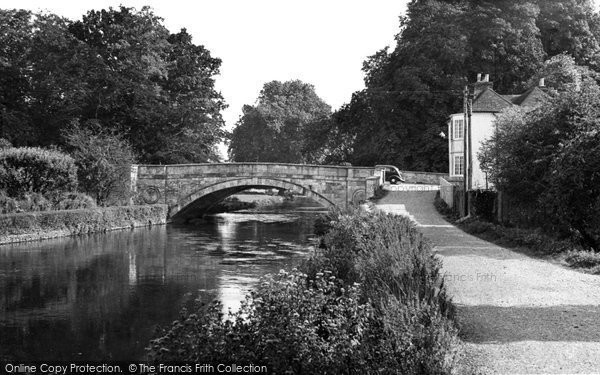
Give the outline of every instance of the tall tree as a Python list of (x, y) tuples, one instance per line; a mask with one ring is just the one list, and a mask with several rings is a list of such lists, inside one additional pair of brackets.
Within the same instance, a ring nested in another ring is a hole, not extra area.
[(564, 53), (571, 55), (577, 64), (589, 66), (596, 71), (600, 71), (600, 16), (594, 10), (594, 4), (592, 0), (538, 0), (540, 14), (537, 20), (537, 25), (541, 32), (541, 40), (547, 55), (552, 56)]
[(335, 115), (342, 122), (336, 122), (337, 130), (349, 135), (343, 139), (353, 139), (352, 147), (344, 147), (348, 151), (347, 160), (355, 164), (391, 163), (402, 168), (441, 171), (447, 170), (447, 143), (440, 135), (446, 130), (446, 119), (449, 114), (462, 111), (462, 90), (479, 73), (490, 74), (496, 90), (502, 93), (520, 93), (531, 83), (530, 78), (541, 71), (545, 59), (565, 51), (572, 54), (578, 64), (588, 64), (593, 68), (598, 61), (597, 46), (599, 31), (598, 15), (592, 11), (590, 0), (549, 1), (533, 0), (518, 2), (510, 0), (414, 0), (409, 3), (406, 16), (400, 18), (400, 30), (396, 38), (397, 44), (393, 50), (384, 49), (369, 58), (364, 65), (366, 89), (354, 94), (351, 101)]
[(162, 24), (162, 20), (146, 7), (139, 11), (132, 8), (120, 8), (88, 12), (81, 20), (73, 22), (51, 14), (35, 14), (25, 11), (0, 11), (0, 135), (19, 145), (37, 145), (64, 144), (65, 140), (60, 136), (61, 130), (77, 119), (82, 124), (97, 123), (109, 130), (126, 135), (143, 162), (167, 163), (172, 162), (200, 162), (217, 159), (216, 146), (226, 135), (220, 111), (225, 107), (222, 96), (214, 88), (214, 75), (218, 74), (221, 61), (213, 57), (203, 46), (195, 45), (185, 29), (172, 35)]
[(222, 97), (214, 88), (213, 76), (219, 72), (220, 60), (211, 57), (210, 52), (203, 47), (194, 45), (186, 29), (171, 35), (161, 23), (162, 20), (145, 7), (139, 13), (130, 8), (121, 7), (117, 10), (113, 9), (90, 12), (70, 28), (74, 35), (85, 42), (99, 58), (97, 70), (91, 73), (92, 94), (84, 117), (98, 120), (121, 132), (128, 134), (134, 147), (146, 162), (200, 162), (217, 158), (214, 147), (225, 135), (220, 111), (225, 107)]
[(229, 150), (231, 158), (235, 161), (260, 161), (294, 163), (306, 162), (308, 157), (302, 153), (306, 149), (304, 141), (307, 125), (313, 122), (321, 120), (330, 115), (331, 111), (330, 106), (317, 96), (313, 86), (298, 80), (284, 82), (274, 81), (266, 83), (260, 93), (256, 106), (244, 105), (242, 117), (233, 132)]

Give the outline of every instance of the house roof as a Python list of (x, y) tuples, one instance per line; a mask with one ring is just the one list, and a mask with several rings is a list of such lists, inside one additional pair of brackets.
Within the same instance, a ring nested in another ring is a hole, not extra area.
[(479, 93), (474, 99), (472, 108), (473, 112), (500, 112), (505, 108), (510, 106), (517, 105), (523, 107), (535, 107), (548, 96), (541, 88), (536, 86), (527, 90), (523, 93), (518, 95), (501, 95), (495, 92), (492, 88), (488, 87)]
[(505, 108), (513, 105), (513, 103), (501, 95), (497, 93), (491, 88), (487, 88), (482, 91), (474, 98), (472, 108), (472, 112), (499, 112)]

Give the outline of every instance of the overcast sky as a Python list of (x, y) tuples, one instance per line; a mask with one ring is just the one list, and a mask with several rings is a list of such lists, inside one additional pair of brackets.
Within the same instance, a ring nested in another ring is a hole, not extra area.
[(121, 4), (139, 9), (145, 5), (151, 6), (156, 14), (164, 19), (165, 26), (173, 32), (185, 27), (193, 37), (194, 44), (203, 44), (214, 56), (222, 59), (221, 74), (216, 79), (217, 87), (222, 93), (229, 107), (223, 114), (229, 130), (240, 116), (242, 105), (254, 103), (264, 83), (273, 80), (299, 79), (315, 86), (317, 94), (335, 109), (350, 100), (352, 92), (363, 88), (362, 62), (381, 48), (394, 45), (394, 37), (399, 29), (399, 16), (405, 12), (407, 0), (236, 0), (89, 0), (81, 1), (59, 0), (0, 0), (0, 8), (22, 8), (36, 11), (45, 10), (72, 19), (79, 19), (88, 10), (116, 7)]

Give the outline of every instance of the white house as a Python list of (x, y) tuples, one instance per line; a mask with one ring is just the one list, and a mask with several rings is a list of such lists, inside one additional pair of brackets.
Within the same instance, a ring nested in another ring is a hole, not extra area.
[[(497, 114), (507, 107), (516, 106), (535, 108), (547, 95), (544, 91), (544, 81), (540, 79), (540, 85), (529, 89), (524, 93), (517, 95), (501, 95), (493, 90), (493, 83), (489, 81), (489, 75), (482, 76), (478, 73), (477, 82), (473, 84), (474, 92), (472, 105), (471, 128), (471, 141), (472, 149), (470, 153), (470, 158), (472, 162), (472, 186), (468, 189), (485, 189), (490, 188), (491, 184), (488, 180), (486, 174), (481, 170), (477, 156), (480, 150), (482, 141), (489, 138), (495, 130), (495, 121)], [(455, 113), (450, 116), (448, 127), (449, 157), (449, 175), (450, 181), (463, 181), (465, 164), (464, 157), (465, 113)]]

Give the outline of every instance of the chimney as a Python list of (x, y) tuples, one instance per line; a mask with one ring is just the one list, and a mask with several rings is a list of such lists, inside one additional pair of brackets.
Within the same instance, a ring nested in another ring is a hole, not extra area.
[(482, 80), (482, 74), (478, 74), (477, 78), (477, 82), (473, 84), (474, 92), (474, 96), (475, 98), (482, 92), (488, 89), (492, 89), (493, 87), (493, 83), (489, 81), (489, 74), (485, 74), (484, 78)]
[(539, 82), (539, 86), (540, 88), (544, 88), (545, 86), (545, 78), (540, 78)]

